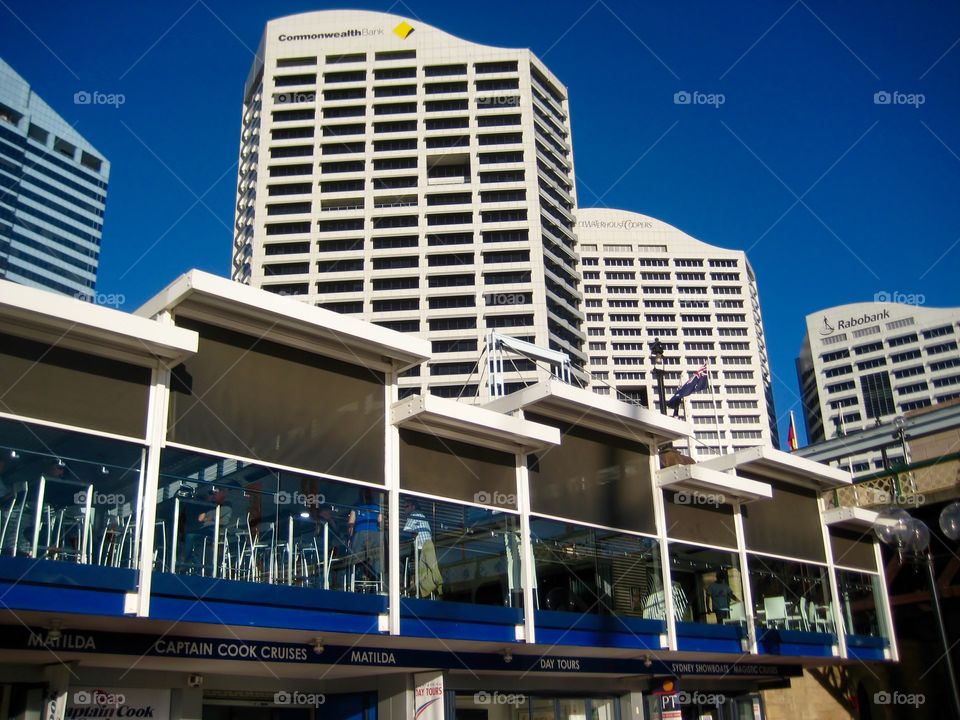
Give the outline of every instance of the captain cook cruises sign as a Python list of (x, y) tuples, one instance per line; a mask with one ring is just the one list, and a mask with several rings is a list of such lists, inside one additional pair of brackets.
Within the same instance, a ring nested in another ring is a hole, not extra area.
[(884, 310), (877, 313), (866, 313), (860, 316), (856, 316), (844, 319), (836, 320), (836, 327), (831, 323), (826, 315), (823, 316), (822, 324), (819, 331), (820, 335), (826, 337), (831, 335), (837, 330), (845, 330), (852, 329), (868, 325), (877, 322), (890, 319), (890, 314), (889, 310)]

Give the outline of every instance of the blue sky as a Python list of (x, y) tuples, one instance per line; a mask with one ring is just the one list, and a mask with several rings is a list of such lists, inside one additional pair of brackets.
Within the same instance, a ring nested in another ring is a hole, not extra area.
[[(790, 408), (801, 414), (793, 362), (804, 334), (804, 315), (827, 306), (873, 299), (878, 292), (920, 294), (929, 306), (957, 306), (960, 263), (960, 5), (954, 2), (775, 0), (768, 2), (512, 2), (456, 3), (419, 0), (338, 4), (282, 0), (266, 3), (191, 0), (145, 3), (0, 0), (3, 57), (112, 162), (98, 290), (124, 295), (129, 311), (192, 266), (226, 276), (229, 268), (242, 88), (266, 20), (303, 11), (348, 7), (395, 12), (482, 44), (531, 48), (569, 88), (579, 203), (639, 211), (662, 219), (709, 243), (747, 250), (758, 277), (783, 439)], [(121, 106), (75, 104), (74, 95), (81, 91), (123, 94)], [(723, 95), (720, 104), (675, 104), (677, 92)], [(881, 92), (891, 93), (891, 103), (874, 102)]]

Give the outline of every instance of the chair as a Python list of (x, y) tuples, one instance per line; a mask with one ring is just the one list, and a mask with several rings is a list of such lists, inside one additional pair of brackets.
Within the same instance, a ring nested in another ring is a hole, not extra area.
[(799, 610), (797, 615), (799, 628), (804, 631), (809, 631), (810, 627), (807, 617), (807, 612), (808, 601), (806, 597), (801, 596), (798, 601)]
[[(648, 594), (643, 604), (642, 612), (642, 616), (647, 619), (665, 619), (666, 615), (664, 594), (662, 590), (656, 590)], [(674, 604), (674, 619), (681, 622), (689, 604), (682, 587), (675, 582), (672, 587), (673, 600)]]
[(56, 553), (56, 549), (52, 542), (55, 534), (55, 530), (57, 513), (49, 504), (45, 504), (41, 510), (38, 520), (38, 528), (36, 534), (38, 542), (35, 549), (34, 556), (38, 558), (49, 558)]
[(767, 625), (774, 625), (781, 624), (786, 628), (787, 617), (786, 602), (784, 596), (764, 597), (764, 605), (765, 617)]
[[(166, 520), (160, 520), (155, 522), (155, 531), (154, 536), (155, 540), (153, 552), (153, 563), (155, 569), (159, 553), (160, 559), (160, 571), (166, 571), (167, 555)], [(136, 563), (131, 566), (136, 568)], [(159, 549), (157, 539), (159, 539)], [(173, 571), (172, 567), (169, 571)], [(135, 559), (134, 563), (138, 562)]]
[[(9, 509), (6, 514), (0, 534), (0, 551), (6, 548), (8, 536), (8, 531), (13, 524), (14, 534), (11, 546), (11, 554), (15, 556), (17, 554), (23, 513), (29, 490), (27, 483), (25, 481), (16, 484), (13, 489), (13, 494)], [(22, 499), (19, 497), (21, 492), (24, 494)]]
[(830, 625), (829, 605), (822, 605), (809, 601), (806, 607), (806, 616), (809, 626), (818, 632), (828, 632)]
[[(256, 534), (253, 533), (250, 521), (250, 514), (248, 513), (246, 519), (247, 534), (250, 540), (249, 551), (249, 580), (256, 582), (262, 582), (262, 570), (258, 561), (259, 552), (269, 550), (267, 574), (267, 582), (272, 583), (274, 578), (275, 568), (275, 552), (273, 540), (274, 530), (274, 523), (262, 523)], [(270, 537), (270, 542), (265, 541), (265, 537)]]
[(124, 541), (132, 516), (128, 516), (125, 523), (117, 512), (110, 511), (107, 515), (100, 541), (100, 546), (97, 556), (97, 565), (120, 567), (120, 558), (122, 554)]
[[(239, 525), (239, 518), (233, 524), (224, 529), (221, 564), (223, 577), (237, 580), (241, 579), (241, 566), (247, 543), (247, 530)], [(231, 551), (231, 547), (236, 547), (236, 555)]]
[(735, 602), (730, 604), (729, 609), (729, 614), (723, 621), (724, 624), (737, 624), (745, 621), (746, 619), (744, 609), (744, 604), (741, 602)]

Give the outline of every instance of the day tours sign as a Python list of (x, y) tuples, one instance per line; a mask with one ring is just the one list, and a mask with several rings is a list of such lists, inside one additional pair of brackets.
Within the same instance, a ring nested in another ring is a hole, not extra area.
[(443, 702), (444, 686), (442, 673), (436, 672), (414, 674), (415, 690), (415, 720), (444, 720), (444, 707)]

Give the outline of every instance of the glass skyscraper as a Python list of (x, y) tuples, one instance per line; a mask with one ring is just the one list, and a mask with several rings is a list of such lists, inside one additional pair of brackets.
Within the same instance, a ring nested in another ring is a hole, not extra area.
[[(0, 58), (0, 278), (88, 299), (94, 297), (110, 164), (99, 152), (33, 91), (28, 82)], [(85, 100), (82, 92), (74, 98), (79, 104)]]

